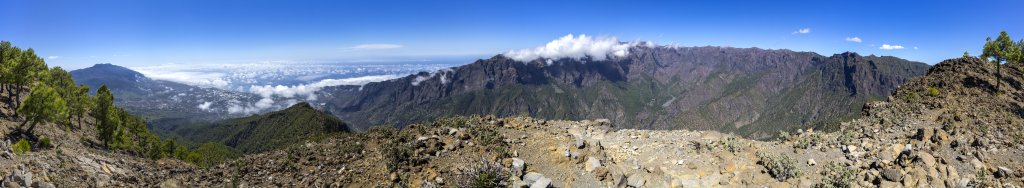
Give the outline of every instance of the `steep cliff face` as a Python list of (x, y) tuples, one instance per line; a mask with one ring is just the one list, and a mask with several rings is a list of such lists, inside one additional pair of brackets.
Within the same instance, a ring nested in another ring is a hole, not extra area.
[(814, 53), (749, 48), (699, 47), (680, 48), (639, 46), (631, 48), (629, 55), (601, 61), (589, 59), (540, 59), (528, 62), (519, 62), (500, 55), (448, 70), (431, 73), (422, 73), (384, 82), (373, 83), (360, 87), (332, 87), (323, 91), (329, 100), (325, 105), (333, 114), (347, 120), (358, 129), (380, 124), (401, 125), (450, 115), (491, 114), (501, 116), (525, 115), (553, 119), (587, 119), (606, 118), (630, 128), (718, 130), (762, 138), (781, 130), (825, 126), (841, 120), (855, 117), (865, 101), (884, 97), (907, 79), (924, 74), (929, 66), (892, 57), (861, 56), (852, 52), (826, 57)]

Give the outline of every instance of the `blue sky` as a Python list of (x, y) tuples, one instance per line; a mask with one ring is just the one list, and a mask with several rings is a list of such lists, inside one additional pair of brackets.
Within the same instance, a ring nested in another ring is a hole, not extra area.
[[(139, 66), (179, 63), (327, 62), (446, 61), (467, 61), (488, 57), (511, 50), (535, 47), (568, 34), (582, 34), (617, 37), (622, 41), (641, 40), (685, 46), (718, 46), (778, 48), (817, 52), (826, 55), (852, 50), (862, 54), (890, 55), (931, 64), (948, 58), (961, 56), (965, 50), (977, 55), (985, 38), (1006, 29), (1016, 40), (1024, 35), (1024, 3), (1017, 1), (720, 1), (697, 2), (657, 1), (306, 1), (88, 1), (0, 0), (0, 38), (22, 47), (32, 47), (51, 64), (76, 69), (99, 63)], [(903, 49), (879, 49), (883, 44), (903, 46)], [(856, 36), (861, 42), (846, 41)], [(808, 33), (797, 32), (808, 27)]]

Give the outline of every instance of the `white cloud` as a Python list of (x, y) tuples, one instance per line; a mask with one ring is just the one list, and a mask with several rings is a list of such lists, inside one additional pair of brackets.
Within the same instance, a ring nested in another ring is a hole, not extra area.
[(234, 100), (229, 101), (227, 109), (229, 114), (254, 114), (262, 112), (268, 109), (275, 108), (280, 108), (280, 106), (273, 105), (275, 101), (269, 98), (264, 98), (254, 103), (246, 104), (242, 104), (240, 101)]
[(210, 111), (211, 109), (212, 102), (203, 102), (203, 103), (197, 106), (197, 108), (198, 108), (204, 111)]
[(304, 96), (308, 99), (316, 100), (315, 92), (320, 90), (321, 88), (330, 86), (347, 85), (363, 85), (372, 82), (378, 82), (397, 78), (401, 77), (398, 75), (376, 75), (372, 76), (368, 76), (340, 79), (326, 79), (310, 84), (303, 84), (291, 86), (280, 85), (274, 86), (267, 85), (261, 86), (251, 85), (248, 92), (258, 94), (265, 98), (269, 98), (274, 96), (288, 98), (300, 96)]
[(166, 65), (144, 67), (134, 67), (132, 69), (144, 75), (149, 78), (160, 80), (164, 80), (202, 87), (207, 87), (224, 88), (231, 84), (231, 82), (225, 79), (226, 74), (219, 72), (209, 72), (197, 70), (189, 70), (186, 65), (179, 65), (172, 64)]
[(412, 80), (411, 85), (416, 86), (420, 85), (418, 84), (420, 83), (427, 80), (432, 77), (432, 75), (428, 76), (424, 76), (418, 75), (417, 77)]
[(506, 56), (515, 60), (524, 62), (534, 60), (540, 58), (548, 58), (552, 59), (567, 58), (581, 59), (588, 56), (596, 60), (605, 60), (609, 55), (619, 57), (627, 55), (629, 48), (636, 45), (636, 43), (621, 43), (617, 38), (611, 37), (593, 37), (582, 34), (577, 37), (571, 34), (565, 36), (550, 42), (545, 45), (531, 49), (512, 50), (504, 54)]
[(860, 43), (862, 42), (862, 39), (858, 37), (846, 37), (845, 40), (849, 42), (853, 42)]
[(60, 56), (49, 56), (46, 58), (51, 60), (60, 58)]
[(358, 45), (351, 47), (349, 48), (351, 49), (392, 49), (405, 47), (403, 45), (393, 44), (360, 44), (362, 45)]
[(256, 108), (263, 109), (269, 108), (273, 106), (274, 102), (272, 99), (268, 98), (262, 98), (261, 100), (257, 101), (254, 105)]
[(801, 28), (803, 29), (798, 29), (798, 30), (793, 32), (792, 34), (806, 34), (811, 32), (811, 29), (809, 28)]
[(435, 72), (431, 73), (427, 76), (417, 75), (417, 77), (412, 80), (411, 85), (416, 86), (417, 86), (422, 82), (430, 79), (436, 76), (438, 77), (441, 83), (442, 84), (446, 84), (450, 83), (449, 77), (453, 75), (454, 74), (454, 70), (450, 68), (446, 69), (442, 69)]
[(895, 45), (883, 44), (883, 45), (879, 47), (879, 49), (886, 50), (895, 50), (904, 49), (904, 47), (900, 45)]
[(918, 47), (916, 46), (912, 48), (915, 50), (918, 50)]

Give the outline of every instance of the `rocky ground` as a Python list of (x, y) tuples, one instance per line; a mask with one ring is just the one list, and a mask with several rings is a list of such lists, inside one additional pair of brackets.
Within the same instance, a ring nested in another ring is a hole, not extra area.
[(161, 181), (165, 177), (197, 170), (192, 165), (176, 160), (164, 160), (154, 161), (125, 154), (105, 151), (97, 149), (94, 145), (97, 141), (94, 127), (58, 127), (54, 124), (41, 124), (34, 131), (38, 139), (46, 138), (52, 141), (52, 147), (32, 147), (32, 151), (21, 154), (16, 154), (11, 147), (16, 141), (10, 137), (19, 123), (10, 121), (0, 121), (0, 135), (9, 135), (0, 142), (0, 175), (4, 175), (0, 181), (0, 187), (133, 187), (150, 187)]
[[(15, 155), (6, 147), (0, 147), (0, 173), (4, 173), (3, 185), (75, 187), (125, 186), (130, 187), (405, 187), (464, 187), (485, 184), (516, 187), (1018, 187), (1024, 184), (1024, 135), (1021, 127), (1024, 120), (1024, 73), (1017, 64), (1002, 67), (1003, 78), (998, 84), (994, 78), (995, 67), (972, 57), (945, 61), (932, 68), (927, 76), (909, 81), (886, 101), (866, 104), (862, 117), (842, 124), (840, 131), (828, 133), (809, 130), (780, 134), (778, 140), (758, 141), (716, 132), (677, 130), (644, 130), (622, 129), (605, 119), (577, 121), (544, 120), (525, 117), (452, 117), (410, 126), (404, 129), (377, 128), (361, 133), (343, 134), (296, 144), (285, 149), (250, 155), (203, 170), (174, 160), (153, 161), (95, 149), (88, 144), (91, 139), (88, 127), (67, 132), (55, 127), (44, 128), (42, 135), (58, 139), (52, 148)], [(12, 131), (17, 122), (3, 121), (3, 131)]]

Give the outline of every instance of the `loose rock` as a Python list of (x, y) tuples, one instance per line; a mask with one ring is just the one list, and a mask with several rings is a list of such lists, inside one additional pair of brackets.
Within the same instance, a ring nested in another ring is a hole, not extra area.
[(885, 169), (881, 171), (881, 174), (883, 178), (889, 181), (896, 182), (901, 182), (903, 179), (903, 174), (899, 170), (893, 169), (889, 168), (891, 169)]

